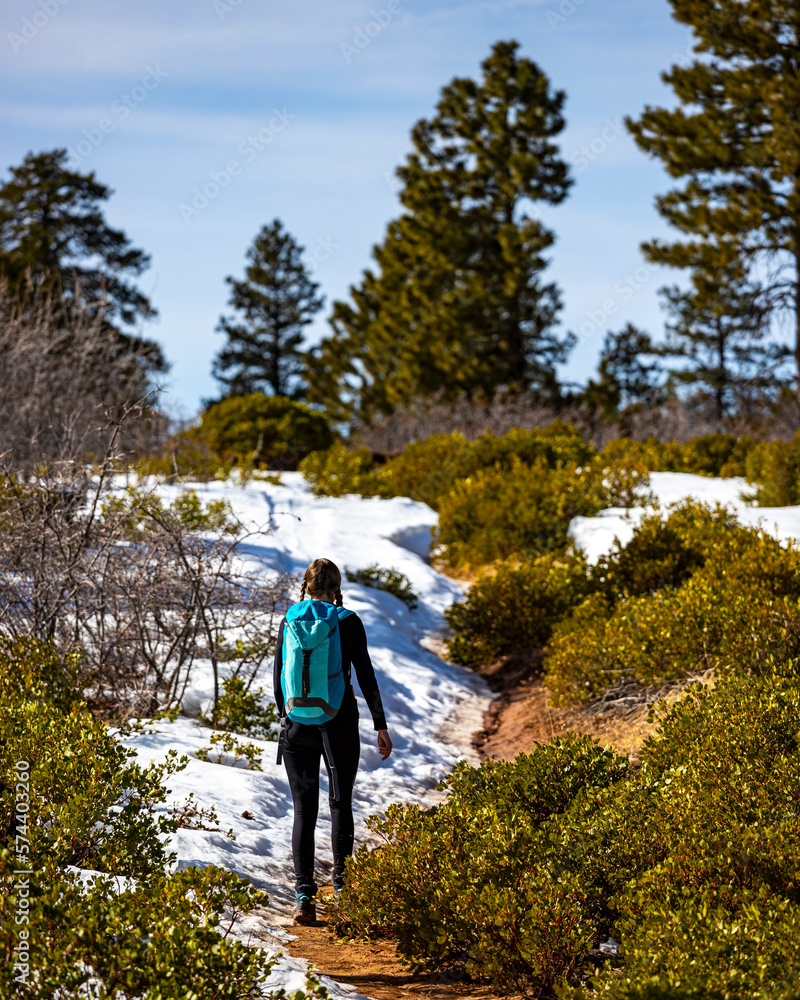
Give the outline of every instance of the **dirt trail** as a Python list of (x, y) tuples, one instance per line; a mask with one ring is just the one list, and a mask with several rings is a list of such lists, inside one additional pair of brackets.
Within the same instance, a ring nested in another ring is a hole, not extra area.
[(331, 937), (326, 924), (325, 900), (332, 891), (329, 887), (321, 891), (322, 900), (318, 908), (317, 926), (288, 928), (297, 939), (290, 942), (287, 949), (292, 956), (308, 960), (317, 970), (341, 983), (355, 987), (358, 993), (381, 1000), (400, 1000), (404, 998), (423, 1000), (493, 1000), (497, 995), (487, 987), (461, 982), (440, 974), (434, 976), (416, 975), (405, 969), (395, 955), (395, 943), (387, 941), (359, 942), (341, 941)]
[(575, 733), (595, 736), (602, 745), (609, 745), (636, 761), (642, 744), (646, 738), (655, 732), (655, 725), (647, 722), (648, 710), (644, 708), (625, 716), (613, 712), (599, 713), (575, 707), (548, 708), (549, 695), (541, 678), (525, 680), (513, 689), (499, 692), (484, 719), (484, 731), (476, 736), (474, 744), (483, 758), (491, 756), (511, 761), (518, 753), (530, 751), (535, 742), (548, 742), (552, 737)]

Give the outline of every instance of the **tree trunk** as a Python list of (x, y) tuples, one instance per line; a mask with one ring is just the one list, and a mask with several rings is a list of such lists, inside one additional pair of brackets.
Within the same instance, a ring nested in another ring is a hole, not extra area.
[(795, 344), (794, 353), (798, 374), (796, 391), (798, 398), (798, 405), (800, 408), (800, 233), (797, 233), (795, 239), (796, 245), (795, 260), (796, 274), (794, 304), (795, 308)]
[(724, 394), (727, 383), (727, 372), (725, 352), (725, 337), (722, 328), (722, 321), (718, 319), (718, 336), (717, 340), (718, 356), (718, 380), (715, 393), (716, 411), (718, 426), (721, 430), (725, 419)]

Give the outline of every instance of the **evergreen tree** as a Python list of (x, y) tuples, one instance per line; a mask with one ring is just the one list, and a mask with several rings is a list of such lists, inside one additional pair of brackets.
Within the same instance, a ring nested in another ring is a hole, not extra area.
[(483, 80), (456, 79), (443, 89), (434, 118), (420, 120), (412, 130), (413, 151), (398, 172), (404, 213), (389, 224), (384, 242), (372, 251), (378, 268), (365, 271), (360, 285), (351, 288), (351, 301), (334, 303), (331, 334), (309, 355), (310, 398), (355, 421), (391, 411), (394, 406), (444, 390), (447, 397), (490, 397), (498, 391), (534, 390), (552, 395), (558, 391), (554, 365), (565, 360), (573, 339), (552, 332), (560, 305), (557, 287), (541, 281), (554, 235), (529, 213), (533, 202), (560, 203), (571, 184), (553, 139), (563, 128), (563, 92), (551, 93), (548, 79), (533, 61), (518, 56), (516, 42), (499, 42), (482, 65)]
[[(744, 343), (754, 329), (753, 311), (746, 295), (729, 294), (714, 277), (738, 268), (750, 287), (758, 285), (759, 337), (783, 314), (789, 316), (795, 333), (795, 359), (800, 366), (800, 126), (800, 3), (777, 0), (670, 0), (676, 19), (694, 29), (696, 59), (687, 66), (675, 65), (662, 77), (674, 90), (681, 104), (675, 110), (647, 107), (638, 121), (626, 121), (640, 148), (663, 162), (669, 174), (683, 183), (656, 202), (661, 215), (684, 235), (674, 244), (654, 240), (642, 246), (649, 260), (694, 272), (694, 288), (688, 299), (667, 295), (674, 314), (673, 339), (686, 336), (684, 353), (691, 363), (697, 335), (704, 339), (704, 353), (721, 336)], [(721, 370), (717, 362), (718, 376), (699, 375), (708, 384), (718, 385)]]
[(28, 154), (20, 167), (11, 168), (11, 178), (0, 186), (0, 268), (11, 285), (20, 288), (28, 279), (37, 284), (56, 278), (67, 295), (74, 295), (77, 288), (85, 302), (102, 303), (109, 319), (129, 324), (154, 316), (155, 311), (146, 297), (123, 276), (138, 275), (149, 265), (149, 258), (143, 251), (133, 248), (125, 234), (108, 226), (99, 203), (112, 195), (110, 189), (96, 181), (93, 172), (85, 175), (70, 171), (66, 166), (68, 154), (64, 148), (36, 155)]
[[(663, 395), (661, 366), (655, 358), (659, 352), (647, 333), (628, 323), (621, 332), (607, 332), (599, 361), (597, 379), (589, 381), (584, 395), (587, 401), (595, 406), (602, 414), (604, 419), (611, 421), (617, 418), (621, 411), (636, 405), (650, 407), (658, 403)], [(648, 357), (655, 360), (646, 361)]]
[(231, 289), (229, 303), (238, 315), (220, 318), (217, 330), (227, 335), (227, 342), (214, 360), (213, 375), (225, 387), (226, 395), (244, 395), (261, 391), (277, 396), (301, 397), (304, 391), (300, 378), (304, 366), (301, 348), (303, 329), (323, 305), (323, 298), (317, 296), (318, 284), (311, 280), (302, 259), (303, 250), (277, 219), (261, 229), (246, 254), (247, 264), (244, 280), (226, 277)]
[(136, 358), (136, 369), (144, 373), (166, 370), (167, 366), (158, 344), (119, 329), (157, 316), (149, 300), (128, 278), (142, 273), (149, 264), (149, 256), (132, 246), (124, 232), (110, 228), (103, 215), (101, 202), (109, 198), (112, 190), (95, 180), (94, 172), (85, 175), (67, 169), (68, 152), (63, 148), (26, 156), (21, 166), (10, 168), (11, 177), (0, 186), (0, 275), (24, 301), (32, 287), (39, 292), (47, 286), (64, 301), (64, 317), (70, 317), (69, 304), (74, 303), (81, 315), (97, 315), (116, 333), (120, 356), (129, 355)]
[(748, 402), (748, 398), (782, 386), (786, 381), (780, 376), (790, 350), (785, 345), (765, 340), (769, 319), (769, 306), (759, 284), (748, 279), (734, 250), (727, 265), (722, 264), (712, 273), (695, 267), (692, 277), (692, 287), (687, 291), (674, 286), (663, 289), (671, 319), (667, 326), (667, 340), (660, 353), (680, 359), (684, 363), (670, 372), (677, 383), (694, 386), (711, 399), (715, 418), (722, 424), (739, 405)]

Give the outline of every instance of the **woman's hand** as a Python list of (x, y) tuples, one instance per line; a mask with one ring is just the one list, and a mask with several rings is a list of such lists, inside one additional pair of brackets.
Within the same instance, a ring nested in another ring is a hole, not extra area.
[(388, 730), (384, 729), (378, 731), (377, 744), (379, 752), (383, 760), (386, 760), (391, 754), (393, 746)]

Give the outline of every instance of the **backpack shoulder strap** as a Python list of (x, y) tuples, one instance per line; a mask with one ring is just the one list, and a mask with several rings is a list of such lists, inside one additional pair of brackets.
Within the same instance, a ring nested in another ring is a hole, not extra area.
[[(337, 606), (337, 614), (339, 623), (352, 616), (356, 616), (356, 613), (352, 610)], [(351, 684), (350, 667), (348, 662), (345, 672), (346, 683)], [(342, 658), (343, 667), (344, 669), (344, 655)]]

